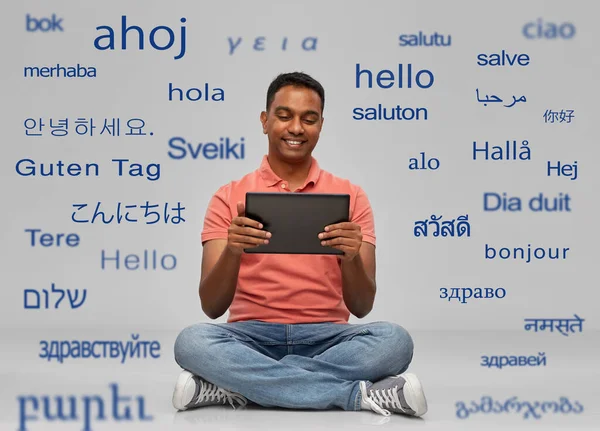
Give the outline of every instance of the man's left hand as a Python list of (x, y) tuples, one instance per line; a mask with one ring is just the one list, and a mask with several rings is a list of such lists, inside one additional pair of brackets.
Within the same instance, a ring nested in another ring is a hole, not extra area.
[(344, 255), (340, 256), (342, 260), (349, 261), (353, 260), (358, 255), (362, 242), (362, 235), (360, 225), (350, 222), (342, 222), (325, 227), (325, 232), (320, 233), (318, 236), (321, 241), (321, 245), (338, 249), (344, 252)]

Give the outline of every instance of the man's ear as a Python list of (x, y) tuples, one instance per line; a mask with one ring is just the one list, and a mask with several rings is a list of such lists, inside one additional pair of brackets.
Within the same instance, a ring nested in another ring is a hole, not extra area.
[(260, 122), (261, 120), (263, 130), (263, 134), (267, 134), (267, 113), (264, 111), (262, 111), (260, 115)]

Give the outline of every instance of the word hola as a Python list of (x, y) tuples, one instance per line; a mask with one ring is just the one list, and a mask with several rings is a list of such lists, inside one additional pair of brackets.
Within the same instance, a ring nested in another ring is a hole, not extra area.
[[(148, 41), (152, 48), (160, 51), (169, 50), (176, 42), (175, 32), (169, 26), (159, 25), (151, 30), (149, 34)], [(127, 15), (121, 16), (121, 50), (127, 50), (127, 35), (130, 31), (137, 35), (137, 50), (145, 50), (144, 45), (145, 39), (144, 30), (140, 27), (134, 25), (127, 27)], [(115, 50), (116, 31), (110, 26), (104, 25), (95, 28), (98, 30), (104, 30), (108, 33), (96, 37), (94, 41), (94, 47), (98, 50)], [(186, 26), (182, 25), (180, 31), (180, 41), (179, 54), (173, 57), (176, 60), (180, 59), (185, 55), (186, 49)], [(167, 43), (158, 44), (157, 40), (165, 39), (163, 36), (156, 37), (160, 33), (168, 35), (168, 39)], [(186, 18), (182, 17), (179, 22), (186, 23)]]
[(45, 420), (49, 422), (77, 422), (82, 421), (83, 425), (82, 431), (93, 431), (91, 426), (93, 417), (98, 421), (106, 421), (111, 418), (117, 422), (132, 422), (136, 420), (143, 421), (152, 421), (154, 417), (146, 415), (144, 397), (136, 396), (137, 406), (137, 419), (133, 413), (132, 396), (120, 396), (118, 383), (109, 383), (110, 395), (106, 401), (109, 406), (105, 410), (105, 399), (99, 394), (78, 396), (51, 395), (22, 395), (17, 397), (19, 408), (19, 426), (18, 431), (28, 431), (27, 422)]
[(214, 102), (224, 101), (224, 90), (217, 87), (210, 90), (209, 84), (205, 82), (203, 91), (198, 88), (192, 87), (184, 91), (181, 89), (173, 86), (173, 83), (169, 83), (168, 90), (168, 100), (171, 101), (175, 100), (184, 101), (184, 93), (185, 95), (185, 99), (189, 101), (216, 101)]
[(56, 14), (52, 14), (52, 18), (43, 18), (37, 19), (30, 16), (30, 14), (26, 14), (26, 32), (34, 32), (38, 31), (45, 32), (53, 31), (52, 32), (58, 31), (63, 32), (62, 22), (63, 18), (57, 19)]

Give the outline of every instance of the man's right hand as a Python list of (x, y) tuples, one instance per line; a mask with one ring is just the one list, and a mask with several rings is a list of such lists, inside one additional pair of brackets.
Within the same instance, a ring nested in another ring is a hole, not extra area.
[(232, 222), (228, 230), (227, 248), (233, 253), (240, 256), (246, 248), (252, 248), (264, 244), (268, 244), (272, 233), (262, 230), (263, 225), (257, 221), (245, 217), (245, 205), (241, 202), (237, 202), (237, 208), (238, 216), (233, 218)]

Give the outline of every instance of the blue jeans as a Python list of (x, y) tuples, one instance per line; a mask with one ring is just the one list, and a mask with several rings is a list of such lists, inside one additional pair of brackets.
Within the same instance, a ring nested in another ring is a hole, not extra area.
[(181, 367), (224, 389), (239, 393), (254, 403), (267, 407), (278, 407), (304, 409), (327, 409), (338, 407), (347, 410), (360, 410), (361, 395), (359, 388), (359, 381), (373, 382), (390, 375), (400, 374), (407, 369), (413, 354), (413, 342), (408, 332), (399, 325), (383, 322), (360, 324), (315, 323), (309, 324), (281, 324), (256, 321), (245, 321), (221, 324), (201, 323), (186, 328), (180, 333), (175, 343), (175, 359)]

